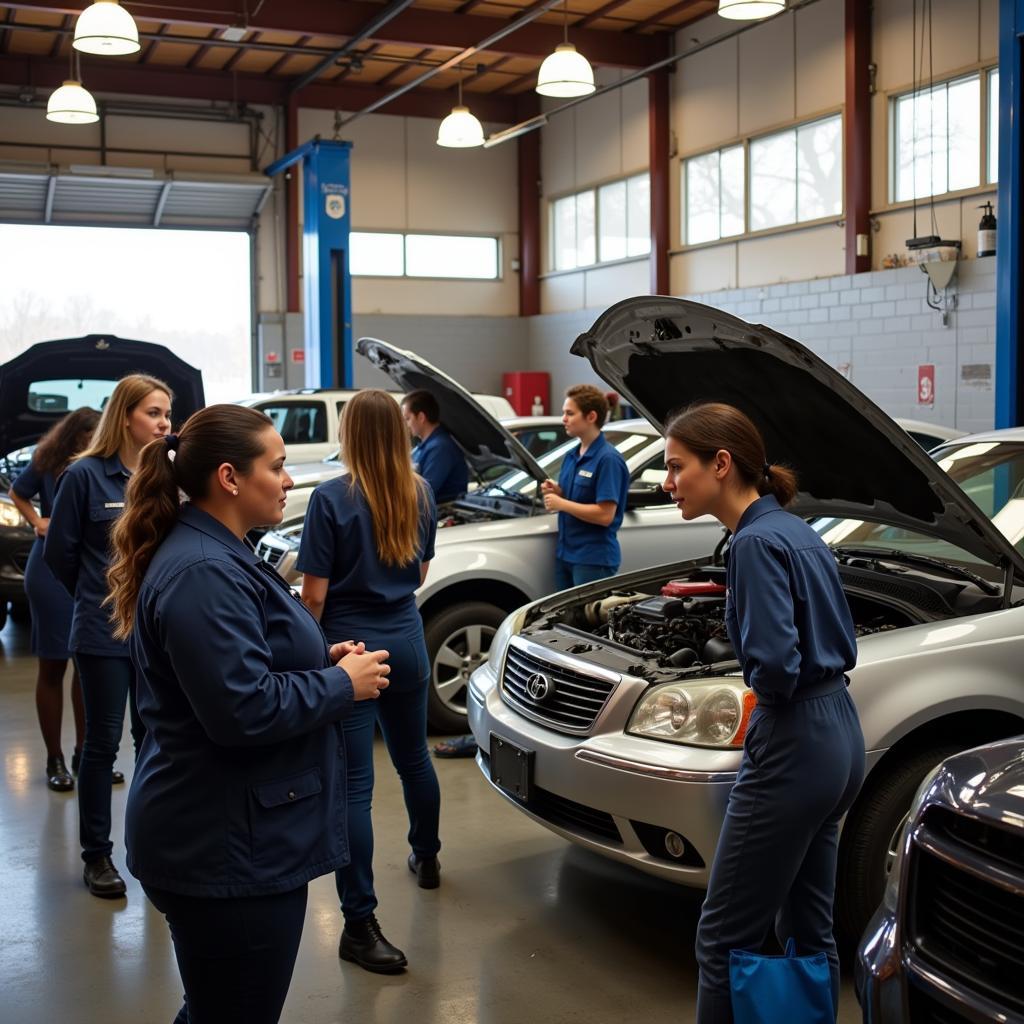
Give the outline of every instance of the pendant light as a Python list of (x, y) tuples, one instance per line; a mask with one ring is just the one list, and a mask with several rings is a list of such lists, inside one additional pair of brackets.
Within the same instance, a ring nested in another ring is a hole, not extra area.
[(718, 14), (725, 18), (735, 20), (755, 20), (764, 19), (775, 15), (783, 11), (786, 5), (785, 0), (719, 0)]
[(82, 52), (109, 56), (130, 54), (140, 51), (138, 30), (133, 18), (116, 0), (97, 0), (80, 15), (76, 23), (73, 44), (74, 48)]
[(577, 51), (574, 45), (568, 42), (567, 30), (568, 0), (565, 0), (563, 23), (564, 40), (543, 62), (539, 70), (535, 91), (542, 96), (565, 98), (583, 96), (595, 92), (595, 86), (593, 69), (585, 57)]
[(66, 124), (91, 124), (99, 120), (96, 103), (93, 97), (82, 85), (80, 67), (76, 76), (74, 69), (75, 52), (69, 46), (69, 77), (48, 97), (46, 117), (50, 121)]
[(436, 141), (437, 145), (448, 148), (469, 148), (482, 146), (484, 142), (483, 128), (480, 122), (462, 102), (462, 78), (458, 83), (458, 104), (452, 108), (451, 113), (440, 122)]

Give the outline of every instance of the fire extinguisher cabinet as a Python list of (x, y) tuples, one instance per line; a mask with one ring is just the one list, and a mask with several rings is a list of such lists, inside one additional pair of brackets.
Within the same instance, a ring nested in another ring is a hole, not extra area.
[(514, 371), (504, 373), (502, 380), (503, 393), (519, 416), (551, 414), (550, 397), (550, 375), (545, 372)]

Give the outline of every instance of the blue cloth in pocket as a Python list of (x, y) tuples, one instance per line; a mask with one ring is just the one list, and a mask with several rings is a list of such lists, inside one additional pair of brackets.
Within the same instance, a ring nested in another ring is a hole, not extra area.
[(734, 1024), (835, 1024), (828, 957), (822, 952), (809, 956), (796, 956), (794, 940), (789, 939), (784, 956), (768, 956), (737, 950), (730, 951), (730, 987)]

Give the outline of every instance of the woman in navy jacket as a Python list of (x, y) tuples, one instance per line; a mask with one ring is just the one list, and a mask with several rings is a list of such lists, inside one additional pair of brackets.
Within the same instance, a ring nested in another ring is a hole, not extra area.
[(129, 375), (119, 381), (107, 402), (90, 446), (60, 476), (43, 552), (45, 562), (74, 599), (69, 647), (79, 672), (85, 708), (85, 736), (78, 781), (79, 823), (85, 883), (93, 895), (104, 898), (124, 897), (126, 887), (111, 859), (111, 775), (123, 728), (126, 699), (130, 708), (132, 737), (137, 754), (143, 731), (135, 707), (135, 676), (125, 643), (113, 636), (108, 610), (100, 607), (107, 596), (106, 575), (110, 556), (109, 531), (124, 509), (124, 491), (144, 445), (169, 432), (172, 393), (165, 383), (147, 375)]
[[(9, 492), (11, 499), (35, 531), (36, 537), (25, 568), (25, 588), (31, 611), (31, 648), (39, 663), (36, 691), (37, 714), (47, 753), (46, 774), (48, 787), (56, 792), (73, 789), (72, 773), (77, 771), (84, 732), (84, 714), (78, 670), (74, 670), (71, 683), (76, 739), (71, 772), (67, 769), (61, 745), (61, 732), (63, 712), (63, 682), (70, 654), (68, 647), (73, 608), (71, 597), (43, 561), (43, 543), (49, 526), (57, 480), (75, 454), (87, 447), (101, 415), (95, 409), (84, 407), (65, 415), (39, 441), (29, 465), (17, 477)], [(38, 512), (31, 501), (38, 496)]]
[[(321, 628), (274, 570), (255, 556), (243, 539), (250, 528), (280, 522), (291, 481), (284, 467), (285, 448), (270, 419), (259, 411), (232, 405), (214, 405), (193, 415), (178, 434), (147, 446), (129, 487), (126, 512), (113, 531), (116, 559), (108, 572), (117, 637), (128, 639), (139, 680), (139, 712), (147, 728), (130, 791), (126, 819), (127, 866), (168, 921), (185, 990), (185, 1003), (176, 1020), (190, 1024), (270, 1024), (277, 1021), (287, 992), (302, 930), (308, 881), (347, 863), (345, 743), (339, 720), (352, 711), (354, 701), (376, 698), (387, 685), (386, 651), (367, 654), (352, 644), (328, 648)], [(191, 500), (179, 508), (179, 490)]]
[(429, 663), (414, 591), (421, 585), (434, 552), (437, 513), (429, 486), (412, 468), (409, 437), (398, 406), (387, 392), (365, 389), (345, 406), (340, 431), (341, 457), (350, 471), (317, 487), (307, 511), (297, 566), (304, 574), (302, 595), (332, 641), (356, 637), (370, 649), (386, 646), (391, 653), (391, 687), (379, 704), (358, 709), (345, 722), (349, 767), (349, 827), (352, 852), (351, 864), (337, 873), (336, 881), (345, 921), (338, 955), (371, 971), (389, 973), (406, 967), (406, 956), (383, 937), (374, 914), (377, 905), (372, 872), (373, 838), (371, 814), (374, 727), (379, 722), (391, 760), (400, 776), (409, 819), (410, 867), (422, 888), (438, 886), (440, 790), (426, 744)]
[(839, 966), (832, 925), (840, 821), (856, 797), (864, 773), (864, 741), (846, 675), (856, 663), (856, 633), (831, 551), (807, 523), (783, 509), (797, 494), (794, 472), (766, 461), (764, 441), (749, 417), (730, 405), (710, 403), (693, 406), (672, 418), (666, 427), (666, 489), (687, 521), (711, 513), (732, 532), (727, 569), (726, 626), (747, 683), (758, 698), (744, 737), (741, 767), (731, 793), (697, 933), (696, 950), (699, 972), (697, 1024), (731, 1024), (729, 956), (732, 949), (759, 952), (773, 926), (781, 945), (793, 938), (799, 956), (826, 952), (831, 965), (833, 1006), (838, 1007)]

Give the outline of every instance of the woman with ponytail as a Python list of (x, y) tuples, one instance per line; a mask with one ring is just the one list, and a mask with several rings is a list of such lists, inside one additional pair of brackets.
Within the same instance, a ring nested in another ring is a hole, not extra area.
[(339, 723), (364, 701), (369, 705), (387, 686), (386, 650), (368, 654), (357, 644), (328, 645), (318, 624), (272, 568), (256, 557), (243, 538), (253, 527), (280, 522), (292, 481), (284, 467), (285, 447), (270, 419), (260, 411), (233, 405), (214, 405), (191, 416), (179, 433), (147, 445), (128, 488), (126, 509), (113, 531), (115, 558), (108, 575), (116, 637), (128, 641), (139, 679), (139, 711), (147, 729), (129, 794), (126, 818), (127, 866), (168, 922), (185, 991), (178, 1024), (272, 1024), (278, 1020), (287, 993), (302, 932), (308, 881), (347, 863), (345, 737)]
[(106, 574), (110, 559), (109, 537), (112, 526), (123, 512), (125, 488), (136, 467), (142, 447), (169, 432), (172, 392), (164, 382), (146, 375), (134, 374), (120, 379), (108, 400), (89, 445), (60, 476), (44, 546), (43, 559), (74, 600), (69, 646), (80, 676), (85, 712), (85, 734), (78, 779), (79, 824), (85, 882), (93, 896), (116, 899), (126, 895), (125, 884), (111, 860), (111, 796), (112, 772), (123, 729), (126, 700), (130, 709), (131, 729), (136, 755), (144, 733), (136, 711), (134, 670), (125, 642), (114, 635), (107, 608), (101, 607), (107, 595)]
[(839, 824), (857, 794), (864, 772), (864, 745), (857, 713), (846, 686), (857, 656), (854, 628), (833, 556), (818, 534), (805, 521), (783, 509), (797, 494), (797, 479), (791, 469), (769, 462), (761, 434), (745, 413), (729, 405), (705, 402), (672, 416), (666, 427), (666, 489), (686, 520), (712, 514), (732, 533), (727, 568), (726, 625), (746, 682), (758, 698), (745, 735), (742, 763), (730, 795), (695, 942), (699, 972), (697, 1024), (732, 1024), (729, 964), (731, 950), (759, 952), (773, 926), (783, 948), (792, 938), (799, 956), (826, 952), (831, 966), (833, 1006), (838, 1009), (839, 964), (832, 930)]
[(436, 510), (431, 489), (412, 467), (409, 435), (398, 404), (384, 390), (362, 390), (345, 407), (340, 428), (341, 457), (349, 472), (316, 488), (306, 515), (297, 568), (304, 573), (302, 596), (332, 642), (354, 636), (370, 649), (385, 645), (391, 653), (391, 688), (376, 705), (359, 708), (345, 721), (348, 758), (351, 863), (335, 875), (345, 923), (338, 955), (376, 973), (390, 973), (405, 968), (406, 956), (383, 936), (374, 913), (377, 905), (372, 872), (373, 838), (371, 815), (374, 727), (379, 723), (391, 759), (400, 776), (409, 820), (410, 868), (422, 888), (436, 888), (439, 883), (438, 851), (439, 787), (426, 743), (429, 668), (422, 623), (413, 595), (424, 579), (435, 548)]

